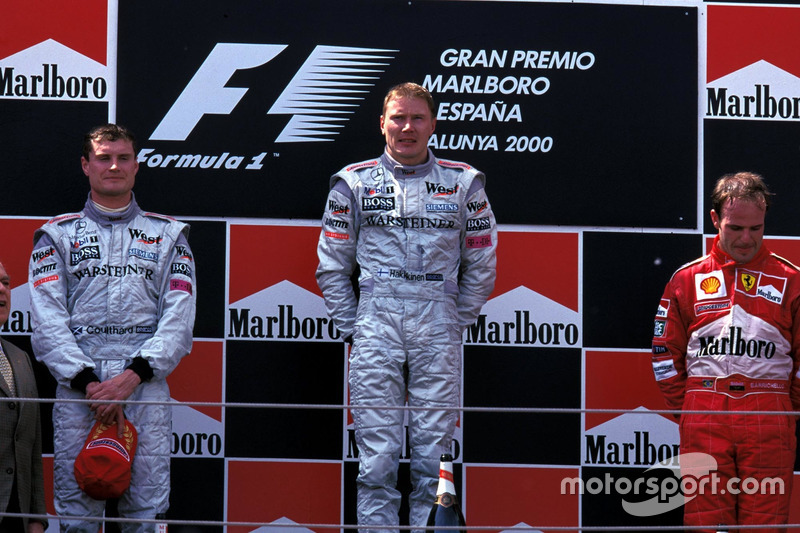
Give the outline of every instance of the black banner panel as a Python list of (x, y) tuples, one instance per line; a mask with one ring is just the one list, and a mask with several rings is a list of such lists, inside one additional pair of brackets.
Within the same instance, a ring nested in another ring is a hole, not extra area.
[(791, 236), (799, 233), (796, 219), (792, 216), (800, 202), (800, 173), (797, 166), (800, 161), (800, 121), (754, 121), (732, 120), (706, 120), (704, 125), (705, 135), (705, 149), (704, 190), (709, 192), (704, 195), (703, 222), (707, 233), (714, 233), (710, 215), (710, 193), (716, 180), (723, 174), (745, 170), (753, 171), (762, 175), (774, 196), (766, 222), (766, 230), (768, 234)]
[[(590, 347), (617, 348), (621, 347), (636, 348), (649, 345), (653, 334), (653, 321), (664, 287), (678, 267), (704, 254), (702, 236), (690, 234), (651, 234), (596, 232), (584, 232), (583, 237), (583, 315), (584, 345)], [(609, 250), (615, 250), (613, 259), (609, 257)]]
[(2, 169), (3, 200), (0, 204), (0, 215), (52, 216), (66, 210), (79, 209), (86, 201), (88, 190), (88, 180), (81, 170), (81, 151), (83, 134), (96, 125), (107, 122), (108, 108), (106, 103), (50, 102), (0, 99), (0, 137), (3, 147), (0, 153), (0, 162)]
[[(118, 119), (142, 136), (139, 159), (149, 184), (141, 196), (156, 210), (210, 216), (318, 218), (324, 201), (328, 176), (346, 164), (377, 155), (384, 149), (378, 126), (383, 97), (391, 85), (414, 80), (430, 89), (438, 102), (437, 126), (429, 145), (441, 157), (467, 161), (489, 175), (488, 189), (500, 223), (694, 228), (696, 224), (697, 94), (697, 10), (688, 8), (542, 3), (404, 1), (280, 2), (245, 1), (227, 5), (216, 2), (163, 2), (148, 0), (120, 4)], [(179, 201), (192, 190), (204, 191), (189, 202)], [(191, 14), (191, 24), (175, 24)], [(658, 196), (658, 210), (650, 203)]]
[[(514, 347), (465, 347), (464, 362), (464, 407), (564, 409), (578, 409), (580, 405), (581, 378), (580, 369), (580, 351), (575, 349), (538, 349)], [(464, 460), (473, 463), (575, 465), (580, 453), (580, 416), (576, 413), (518, 413), (495, 411), (465, 412), (464, 417)], [(548, 380), (543, 376), (561, 376), (558, 381)], [(536, 439), (537, 434), (549, 435), (547, 439)], [(523, 328), (533, 331), (533, 327), (524, 324)], [(560, 446), (552, 446), (552, 442), (558, 442)]]

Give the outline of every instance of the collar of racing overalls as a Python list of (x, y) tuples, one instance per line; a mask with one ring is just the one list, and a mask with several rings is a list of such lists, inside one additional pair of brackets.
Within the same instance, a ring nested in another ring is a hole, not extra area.
[(716, 235), (714, 239), (711, 254), (715, 261), (722, 267), (734, 266), (741, 268), (749, 268), (754, 269), (764, 261), (771, 253), (767, 246), (762, 242), (759, 250), (753, 258), (747, 263), (737, 263), (730, 255), (723, 251), (719, 245), (719, 235)]
[(132, 220), (140, 211), (140, 209), (136, 201), (135, 196), (132, 191), (131, 201), (127, 208), (123, 211), (119, 212), (109, 213), (104, 212), (97, 208), (91, 197), (91, 192), (89, 195), (83, 211), (88, 218), (100, 224), (107, 224), (126, 223)]
[(430, 148), (428, 148), (428, 158), (426, 162), (418, 165), (404, 165), (396, 161), (389, 155), (386, 149), (380, 158), (385, 168), (392, 170), (394, 177), (403, 179), (420, 177), (429, 174), (435, 163), (436, 159)]

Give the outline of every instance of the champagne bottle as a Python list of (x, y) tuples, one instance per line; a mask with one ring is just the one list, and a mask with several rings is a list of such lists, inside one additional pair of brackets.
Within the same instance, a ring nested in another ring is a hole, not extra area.
[[(436, 499), (429, 515), (427, 523), (429, 531), (432, 527), (434, 533), (466, 533), (466, 524), (456, 496), (453, 472), (453, 460), (451, 454), (442, 454), (440, 461), (440, 473)], [(459, 530), (449, 529), (445, 530), (437, 529), (437, 526), (461, 527)]]

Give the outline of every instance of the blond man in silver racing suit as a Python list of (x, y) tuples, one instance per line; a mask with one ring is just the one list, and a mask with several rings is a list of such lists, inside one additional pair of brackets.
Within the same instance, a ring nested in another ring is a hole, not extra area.
[[(394, 87), (386, 96), (380, 123), (387, 147), (381, 157), (348, 166), (332, 177), (318, 246), (319, 266), (316, 274), (329, 314), (344, 338), (353, 343), (349, 363), (349, 381), (360, 467), (357, 483), (357, 512), (359, 525), (397, 525), (401, 496), (396, 488), (398, 465), (404, 433), (402, 409), (377, 409), (373, 406), (403, 406), (406, 400), (412, 409), (408, 413), (411, 465), (410, 525), (423, 527), (435, 496), (440, 454), (449, 451), (458, 416), (461, 376), (461, 340), (463, 330), (475, 321), (495, 284), (497, 232), (494, 215), (484, 189), (485, 175), (467, 164), (437, 159), (426, 145), (435, 127), (435, 108), (429, 92), (417, 84), (404, 84)], [(350, 278), (359, 267), (358, 298)]]

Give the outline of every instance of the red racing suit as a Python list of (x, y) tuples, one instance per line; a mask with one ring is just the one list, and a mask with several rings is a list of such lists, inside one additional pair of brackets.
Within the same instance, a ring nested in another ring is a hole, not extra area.
[[(738, 264), (719, 247), (717, 236), (710, 254), (685, 265), (676, 271), (667, 285), (657, 311), (652, 348), (652, 359), (655, 378), (670, 409), (689, 411), (719, 411), (723, 413), (684, 413), (680, 418), (680, 454), (699, 452), (711, 455), (716, 462), (716, 469), (709, 474), (718, 480), (693, 494), (686, 494), (684, 521), (686, 525), (751, 524), (785, 524), (788, 520), (793, 469), (796, 451), (795, 416), (751, 413), (755, 411), (788, 411), (800, 409), (800, 270), (786, 260), (770, 252), (763, 244), (755, 257), (747, 264)], [(682, 468), (681, 476), (694, 475), (698, 480), (706, 472)]]

